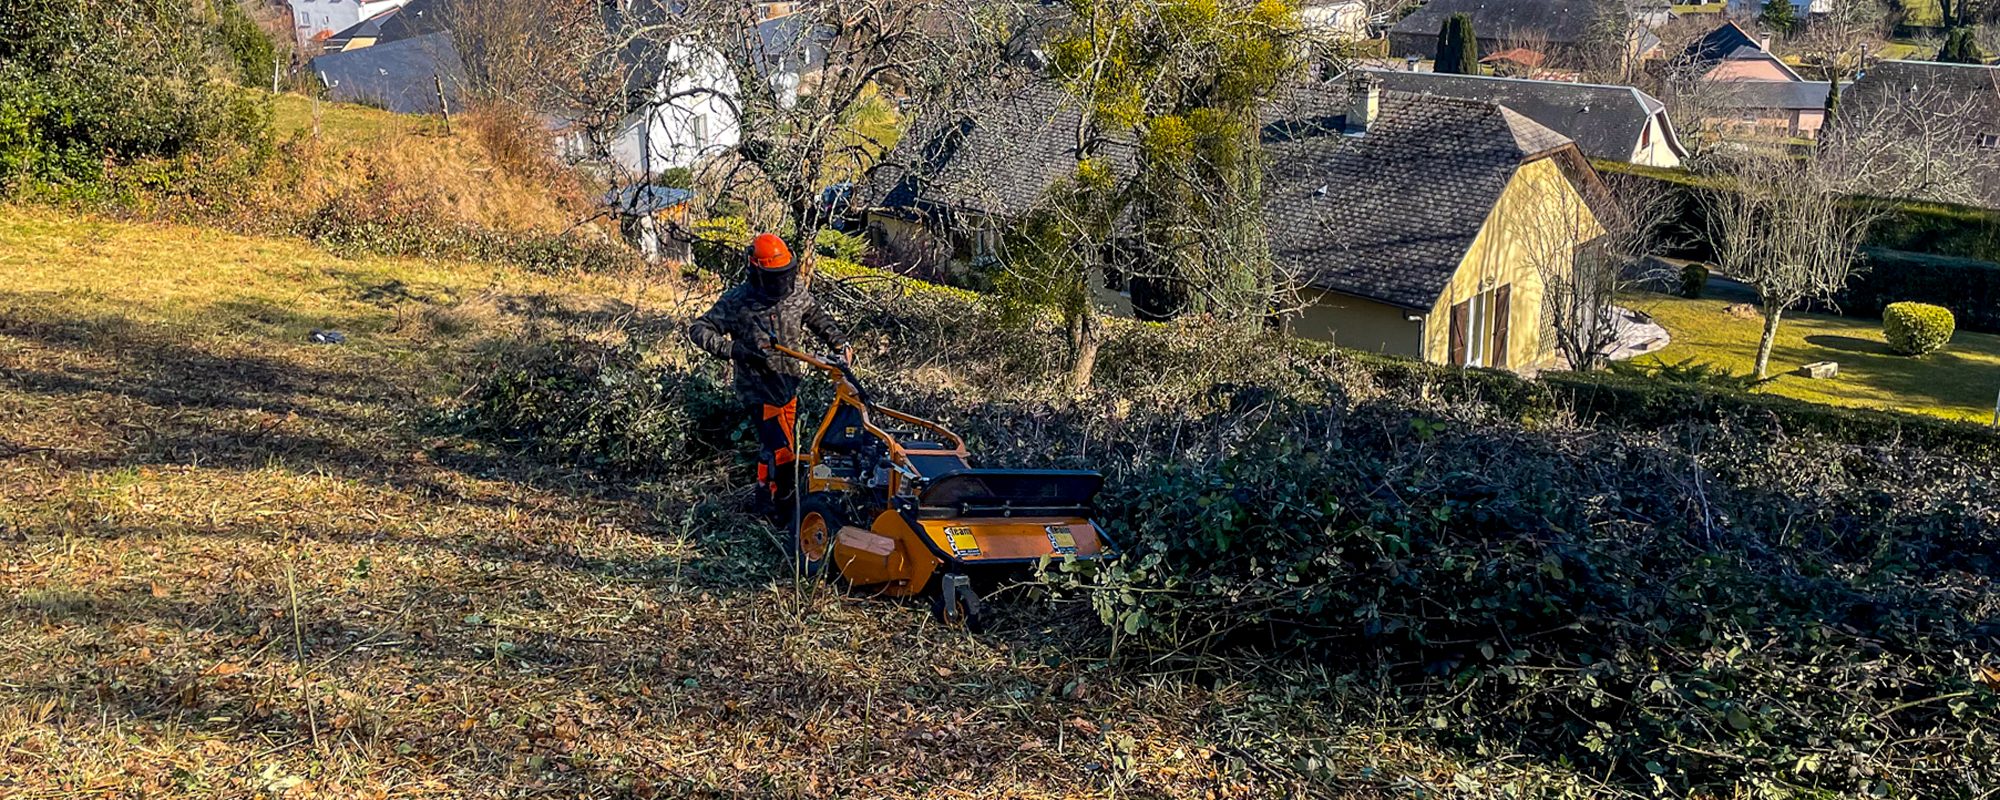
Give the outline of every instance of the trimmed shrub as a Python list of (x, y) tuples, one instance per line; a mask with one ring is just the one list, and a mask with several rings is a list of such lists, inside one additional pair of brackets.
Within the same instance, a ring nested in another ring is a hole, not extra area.
[(1885, 337), (1893, 350), (1910, 356), (1922, 356), (1942, 348), (1949, 342), (1955, 331), (1955, 321), (1951, 312), (1943, 307), (1915, 302), (1897, 302), (1887, 306), (1883, 313)]
[(1699, 299), (1702, 295), (1710, 276), (1710, 272), (1706, 265), (1699, 262), (1691, 262), (1682, 268), (1679, 292), (1680, 296), (1692, 299)]

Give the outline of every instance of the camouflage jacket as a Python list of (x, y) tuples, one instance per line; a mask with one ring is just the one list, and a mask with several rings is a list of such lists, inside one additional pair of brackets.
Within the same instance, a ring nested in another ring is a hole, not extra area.
[(803, 373), (803, 366), (795, 360), (773, 353), (768, 366), (734, 359), (734, 343), (760, 349), (765, 342), (781, 343), (800, 349), (809, 349), (801, 334), (808, 329), (834, 348), (844, 347), (848, 342), (833, 318), (816, 303), (809, 290), (801, 286), (775, 301), (747, 284), (740, 284), (726, 291), (713, 307), (694, 322), (688, 332), (696, 345), (718, 358), (734, 362), (736, 392), (747, 405), (773, 400), (784, 402), (795, 390), (797, 377)]

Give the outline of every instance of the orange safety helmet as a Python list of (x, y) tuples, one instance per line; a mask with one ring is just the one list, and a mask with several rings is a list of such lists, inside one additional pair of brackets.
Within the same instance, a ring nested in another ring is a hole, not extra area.
[(751, 264), (763, 270), (780, 271), (789, 268), (794, 260), (790, 250), (780, 237), (772, 233), (761, 233), (754, 238), (748, 249), (748, 254)]

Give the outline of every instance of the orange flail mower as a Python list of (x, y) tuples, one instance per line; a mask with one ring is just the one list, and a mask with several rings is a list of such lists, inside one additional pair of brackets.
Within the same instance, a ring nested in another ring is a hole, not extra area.
[(1094, 471), (980, 469), (971, 467), (963, 439), (937, 423), (874, 404), (845, 360), (822, 358), (781, 344), (774, 350), (824, 372), (835, 385), (835, 398), (798, 462), (807, 475), (788, 541), (803, 573), (818, 576), (830, 567), (847, 583), (897, 597), (918, 595), (934, 588), (933, 599), (941, 616), (978, 631), (985, 624), (985, 610), (969, 579), (974, 571), (1014, 569), (1046, 559), (1098, 560), (1116, 558), (1116, 544), (1088, 517), (1104, 478)]

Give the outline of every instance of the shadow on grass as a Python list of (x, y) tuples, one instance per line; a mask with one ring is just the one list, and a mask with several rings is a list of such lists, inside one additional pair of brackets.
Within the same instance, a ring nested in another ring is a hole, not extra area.
[(1882, 356), (1890, 356), (1895, 355), (1885, 343), (1856, 337), (1839, 335), (1809, 335), (1803, 338), (1807, 344), (1833, 350)]

